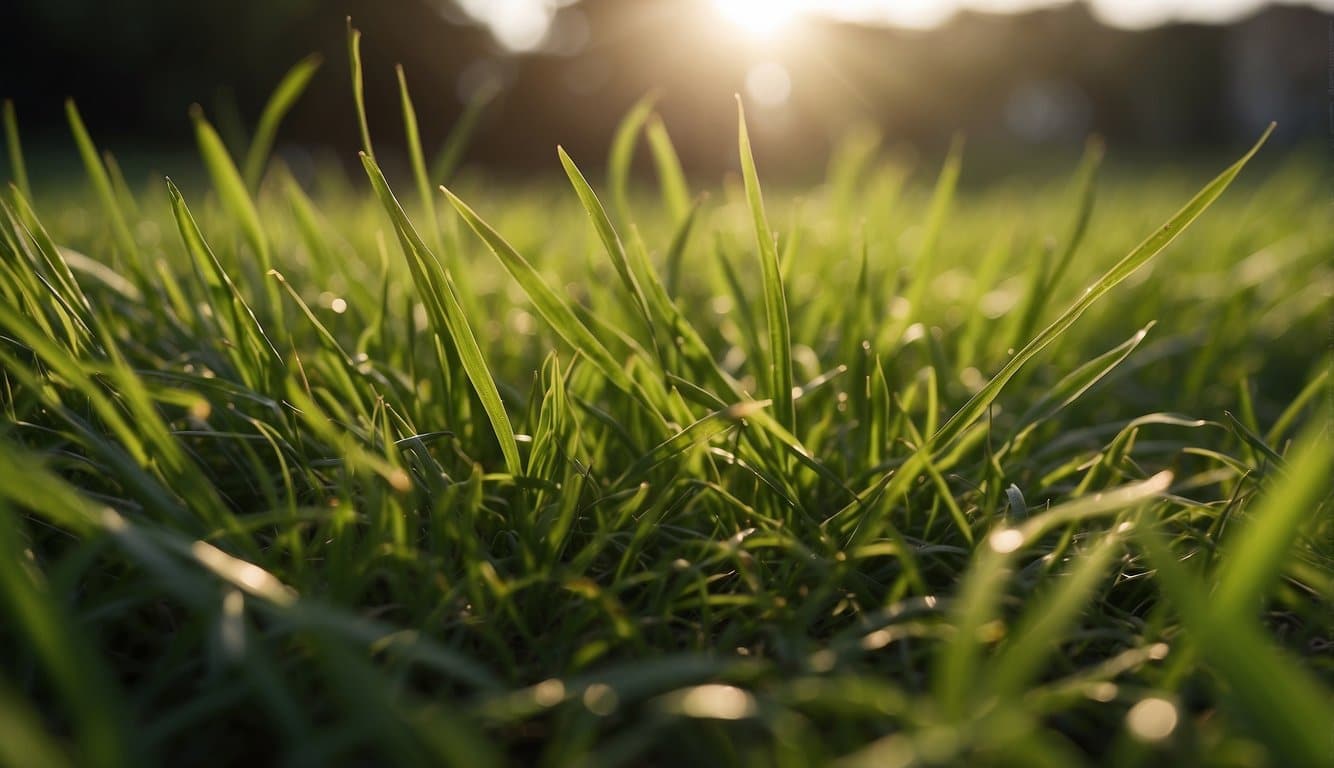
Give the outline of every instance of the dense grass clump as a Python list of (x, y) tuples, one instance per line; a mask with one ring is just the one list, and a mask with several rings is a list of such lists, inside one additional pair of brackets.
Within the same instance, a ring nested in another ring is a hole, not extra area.
[[(1101, 149), (1092, 144), (1070, 183), (957, 191), (963, 148), (954, 147), (933, 185), (854, 138), (836, 154), (825, 183), (796, 197), (762, 192), (742, 116), (739, 178), (695, 199), (663, 126), (645, 103), (627, 117), (598, 190), (561, 151), (570, 187), (461, 184), (446, 191), (460, 138), (429, 168), (402, 80), (411, 177), (390, 185), (377, 163), (363, 110), (365, 184), (305, 183), (266, 157), (279, 119), (314, 69), (304, 62), (281, 89), (248, 157), (234, 160), (202, 114), (194, 118), (209, 189), (129, 186), (69, 108), (91, 187), (30, 190), (11, 111), (6, 132), (15, 181), (0, 208), (0, 761), (21, 766), (182, 764), (383, 765), (1063, 765), (1090, 764), (1329, 765), (1334, 584), (1327, 336), (1334, 242), (1311, 165), (1296, 161), (1234, 181), (1255, 150), (1206, 185), (1181, 171), (1098, 180)], [(634, 188), (628, 170), (644, 136), (661, 189)]]

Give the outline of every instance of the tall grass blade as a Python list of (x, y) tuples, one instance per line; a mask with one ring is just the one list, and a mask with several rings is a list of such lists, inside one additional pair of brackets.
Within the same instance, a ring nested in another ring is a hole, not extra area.
[(283, 77), (265, 105), (254, 135), (247, 150), (243, 164), (245, 187), (252, 194), (256, 194), (277, 135), (278, 128), (283, 119), (302, 94), (322, 63), (320, 55), (310, 55), (295, 64)]
[(430, 319), (437, 335), (452, 340), (466, 374), (486, 413), (502, 452), (508, 473), (516, 477), (523, 475), (523, 468), (512, 426), (500, 395), (447, 270), (443, 269), (416, 231), (390, 189), (374, 159), (363, 153), (362, 161), (377, 195), (395, 227), (418, 289), (428, 306)]
[(744, 108), (738, 96), (738, 136), (741, 162), (747, 201), (751, 214), (759, 249), (769, 338), (769, 365), (768, 390), (773, 401), (776, 421), (787, 431), (792, 432), (796, 430), (791, 352), (791, 334), (786, 299), (782, 282), (776, 241), (767, 219), (745, 119)]
[(3, 118), (5, 139), (8, 155), (10, 170), (13, 180), (25, 198), (32, 199), (32, 192), (22, 149), (15, 107), (12, 100), (6, 99), (3, 103)]

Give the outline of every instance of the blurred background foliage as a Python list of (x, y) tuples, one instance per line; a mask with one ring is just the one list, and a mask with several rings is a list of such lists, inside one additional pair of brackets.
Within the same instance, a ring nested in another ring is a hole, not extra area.
[(1136, 31), (1108, 26), (1090, 5), (1074, 2), (1009, 14), (960, 11), (931, 29), (908, 29), (805, 18), (774, 40), (747, 35), (718, 15), (717, 0), (535, 0), (527, 5), (543, 26), (506, 31), (481, 23), (497, 8), (523, 6), (515, 0), (490, 4), (473, 0), (118, 0), (9, 0), (0, 14), (9, 44), (0, 47), (0, 96), (13, 98), (36, 161), (69, 153), (61, 101), (75, 97), (94, 135), (124, 156), (142, 152), (156, 158), (190, 146), (188, 106), (199, 101), (233, 146), (242, 144), (276, 81), (302, 56), (319, 52), (326, 63), (282, 129), (283, 151), (331, 149), (348, 160), (358, 144), (348, 86), (344, 26), (349, 15), (363, 31), (369, 108), (387, 150), (400, 134), (393, 66), (405, 66), (428, 145), (442, 138), (478, 89), (499, 89), (471, 155), (472, 161), (519, 173), (555, 169), (553, 146), (560, 142), (577, 157), (599, 158), (620, 115), (651, 90), (691, 173), (711, 174), (733, 164), (731, 94), (757, 102), (756, 141), (769, 175), (809, 178), (821, 171), (831, 145), (850, 125), (867, 122), (901, 145), (938, 151), (957, 130), (995, 157), (1018, 145), (1075, 151), (1088, 133), (1101, 133), (1116, 151), (1148, 158), (1232, 152), (1277, 119), (1279, 144), (1317, 143), (1326, 131), (1325, 46), (1330, 13), (1303, 5), (1270, 5), (1226, 24), (1170, 23)]

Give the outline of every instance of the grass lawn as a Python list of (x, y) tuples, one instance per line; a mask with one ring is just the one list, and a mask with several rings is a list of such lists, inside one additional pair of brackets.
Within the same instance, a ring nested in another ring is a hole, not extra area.
[[(364, 178), (328, 171), (300, 182), (268, 153), (280, 118), (310, 73), (300, 68), (281, 87), (247, 151), (230, 154), (202, 114), (194, 119), (207, 186), (131, 185), (69, 110), (87, 180), (54, 186), (26, 178), (13, 111), (5, 119), (12, 178), (0, 211), (0, 762), (15, 766), (262, 765), (1135, 765), (1314, 766), (1334, 763), (1334, 523), (1331, 519), (1330, 328), (1334, 243), (1318, 162), (1260, 147), (1214, 177), (1173, 169), (1100, 169), (1102, 149), (1093, 143), (1070, 178), (958, 186), (966, 149), (910, 167), (881, 159), (864, 135), (842, 144), (823, 183), (800, 190), (764, 190), (740, 115), (739, 173), (696, 194), (649, 103), (630, 113), (596, 179), (559, 154), (569, 184), (499, 185), (453, 172), (466, 129), (431, 163), (410, 120), (362, 119)], [(407, 123), (408, 171), (385, 181), (371, 139)], [(659, 183), (631, 183), (632, 157)]]

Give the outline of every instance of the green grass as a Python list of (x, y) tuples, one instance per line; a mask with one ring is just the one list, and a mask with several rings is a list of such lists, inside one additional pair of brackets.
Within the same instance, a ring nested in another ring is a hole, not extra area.
[[(825, 182), (797, 192), (766, 188), (741, 115), (738, 173), (696, 198), (651, 100), (636, 106), (612, 144), (604, 191), (562, 150), (551, 161), (571, 182), (499, 186), (454, 171), (486, 94), (429, 167), (400, 71), (410, 178), (385, 178), (370, 140), (396, 124), (362, 110), (357, 36), (349, 35), (365, 179), (349, 184), (329, 170), (305, 186), (269, 155), (280, 121), (318, 65), (307, 59), (283, 81), (243, 159), (233, 158), (200, 111), (193, 113), (207, 186), (129, 185), (69, 105), (70, 126), (90, 181), (73, 187), (24, 169), (15, 110), (5, 107), (5, 135), (14, 181), (0, 209), (0, 762), (15, 766), (190, 764), (374, 765), (1324, 765), (1334, 760), (1334, 609), (1328, 330), (1334, 234), (1322, 217), (1320, 176), (1303, 157), (1244, 169), (1262, 142), (1213, 180), (1182, 170), (1100, 172), (1102, 146), (1092, 143), (1068, 184), (1023, 179), (969, 186), (965, 148), (957, 141), (940, 171), (882, 160), (873, 135), (856, 133), (837, 151)], [(636, 158), (651, 160), (658, 187), (636, 186), (629, 173)]]

